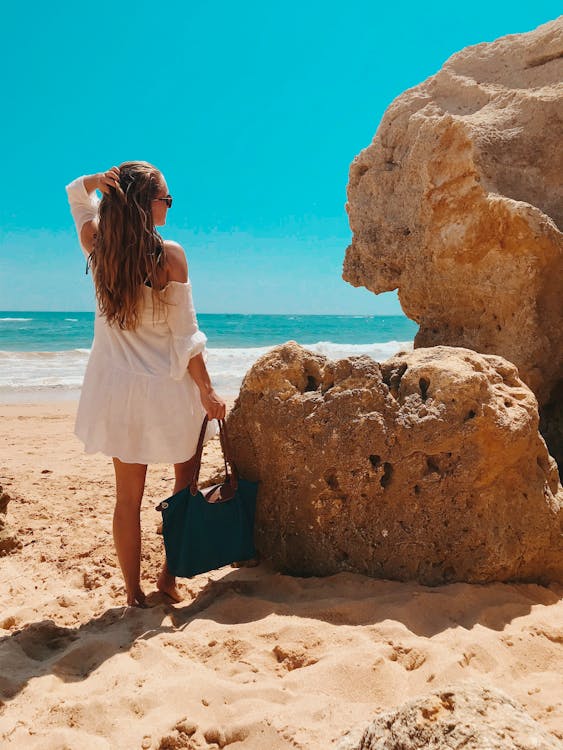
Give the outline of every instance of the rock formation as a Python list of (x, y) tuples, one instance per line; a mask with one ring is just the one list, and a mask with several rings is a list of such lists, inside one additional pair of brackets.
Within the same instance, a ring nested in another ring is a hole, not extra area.
[(0, 486), (0, 557), (4, 556), (17, 549), (21, 548), (22, 544), (11, 530), (6, 520), (7, 511), (7, 507), (10, 500), (10, 496), (4, 492), (2, 486)]
[[(404, 312), (421, 326), (414, 347), (441, 345), (460, 346), (503, 356), (518, 366), (521, 377), (534, 392), (541, 406), (548, 404), (563, 381), (563, 194), (563, 152), (561, 148), (563, 101), (563, 17), (526, 34), (518, 34), (470, 47), (452, 56), (437, 74), (399, 96), (386, 111), (372, 144), (357, 156), (350, 167), (347, 207), (353, 238), (344, 262), (344, 280), (378, 293), (397, 289)], [(557, 409), (557, 426), (545, 429), (548, 436), (562, 433), (561, 409)], [(563, 459), (563, 445), (556, 442), (551, 450)], [(553, 403), (546, 413), (548, 422), (555, 417)]]
[(244, 477), (261, 480), (256, 523), (257, 548), (280, 570), (298, 575), (325, 575), (348, 570), (379, 577), (433, 584), (452, 581), (563, 580), (563, 494), (556, 468), (538, 432), (537, 399), (518, 377), (516, 368), (502, 358), (459, 348), (435, 347), (398, 355), (381, 365), (366, 356), (333, 362), (289, 342), (264, 355), (248, 372), (229, 418), (233, 455)]
[(546, 730), (526, 712), (524, 708), (498, 690), (466, 684), (438, 691), (409, 702), (397, 710), (380, 714), (363, 733), (359, 740), (345, 737), (338, 743), (336, 750), (427, 750), (434, 747), (443, 750), (523, 750), (556, 750), (561, 747), (560, 741)]

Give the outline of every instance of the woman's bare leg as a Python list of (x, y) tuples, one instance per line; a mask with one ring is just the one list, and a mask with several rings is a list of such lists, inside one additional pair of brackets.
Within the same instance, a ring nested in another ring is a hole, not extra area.
[(118, 458), (113, 458), (116, 481), (116, 503), (113, 519), (113, 532), (115, 547), (125, 582), (128, 605), (143, 605), (145, 601), (145, 595), (140, 586), (140, 555), (141, 551), (140, 508), (144, 490), (147, 466), (143, 464), (132, 464), (121, 462)]
[[(165, 558), (162, 570), (157, 582), (157, 588), (164, 593), (171, 597), (174, 601), (178, 602), (182, 601), (183, 597), (177, 587), (175, 576), (169, 572)], [(185, 462), (174, 465), (175, 477), (174, 494), (185, 488), (190, 484), (194, 470), (195, 460), (195, 456)]]

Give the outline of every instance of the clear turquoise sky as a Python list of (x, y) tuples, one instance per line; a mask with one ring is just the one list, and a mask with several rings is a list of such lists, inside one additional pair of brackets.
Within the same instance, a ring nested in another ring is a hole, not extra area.
[(0, 310), (93, 310), (93, 295), (66, 202), (65, 184), (78, 175), (100, 171), (130, 158), (151, 161), (164, 172), (175, 201), (162, 235), (182, 242), (187, 252), (199, 312), (386, 314), (401, 312), (395, 293), (376, 296), (341, 280), (342, 260), (351, 236), (344, 207), (348, 168), (353, 156), (370, 143), (384, 111), (395, 96), (436, 72), (448, 57), (465, 46), (532, 29), (558, 15), (560, 3), (538, 0), (531, 2), (439, 2), (433, 3), (314, 0), (194, 2), (190, 0), (74, 3), (11, 2), (3, 7), (1, 30), (3, 178), (0, 182)]

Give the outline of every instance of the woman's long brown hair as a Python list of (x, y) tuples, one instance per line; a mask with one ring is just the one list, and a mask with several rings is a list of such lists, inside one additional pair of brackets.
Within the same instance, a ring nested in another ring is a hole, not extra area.
[(158, 196), (162, 181), (161, 173), (151, 164), (141, 161), (130, 161), (120, 164), (119, 188), (110, 188), (110, 192), (103, 195), (99, 209), (99, 225), (94, 244), (94, 250), (90, 257), (99, 309), (109, 323), (123, 329), (135, 329), (140, 321), (143, 284), (148, 281), (152, 287), (153, 299), (157, 308), (161, 303), (157, 288), (159, 272), (166, 262), (163, 240), (154, 225), (152, 213), (152, 201)]

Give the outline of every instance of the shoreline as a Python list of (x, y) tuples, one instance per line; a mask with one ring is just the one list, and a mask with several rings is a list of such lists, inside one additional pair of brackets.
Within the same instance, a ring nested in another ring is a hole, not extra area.
[[(10, 352), (0, 351), (0, 403), (40, 403), (78, 400), (88, 357), (87, 352), (79, 350), (55, 352)], [(235, 400), (245, 375), (258, 358), (272, 350), (277, 344), (265, 346), (240, 348), (207, 349), (207, 366), (216, 390), (226, 400)], [(314, 344), (301, 345), (306, 349), (334, 361), (352, 356), (368, 356), (375, 361), (382, 362), (402, 351), (410, 351), (413, 347), (413, 341), (392, 341), (367, 344), (340, 344), (320, 341)], [(51, 362), (50, 354), (61, 355), (57, 364)], [(19, 383), (14, 376), (14, 371), (19, 373)], [(2, 361), (2, 355), (9, 355), (6, 361)], [(31, 382), (30, 386), (26, 381), (26, 375)]]
[[(28, 390), (16, 391), (10, 394), (0, 394), (0, 412), (3, 407), (15, 406), (32, 407), (38, 408), (52, 404), (68, 404), (77, 406), (80, 396), (80, 389), (52, 389), (46, 388), (32, 391)], [(229, 404), (234, 402), (238, 394), (233, 392), (225, 393), (216, 389), (218, 394)]]
[[(216, 315), (211, 323), (204, 318), (200, 321), (202, 331), (207, 335), (207, 366), (217, 392), (228, 398), (237, 397), (244, 376), (256, 360), (276, 346), (289, 340), (299, 341), (306, 349), (334, 360), (366, 354), (376, 361), (384, 361), (399, 351), (412, 349), (416, 325), (403, 316), (241, 316), (237, 317)], [(17, 322), (11, 317), (0, 322), (0, 403), (27, 403), (55, 401), (71, 401), (78, 398), (92, 343), (93, 328), (80, 319), (52, 313), (31, 313)]]
[(0, 409), (5, 406), (19, 405), (26, 406), (42, 406), (51, 403), (71, 403), (78, 404), (80, 393), (80, 389), (46, 389), (13, 391), (12, 393), (0, 393)]

